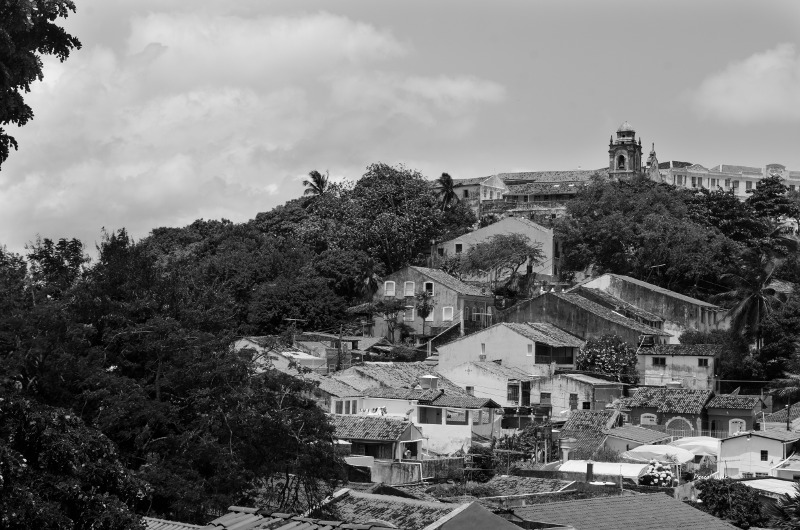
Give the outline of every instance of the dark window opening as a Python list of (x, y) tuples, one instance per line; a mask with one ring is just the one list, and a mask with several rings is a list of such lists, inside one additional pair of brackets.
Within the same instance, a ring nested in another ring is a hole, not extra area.
[(769, 456), (767, 450), (761, 450), (760, 453), (760, 457), (761, 461), (768, 461)]
[(652, 361), (652, 365), (655, 366), (666, 366), (666, 358), (664, 357), (653, 357)]
[(622, 170), (626, 169), (625, 166), (625, 159), (624, 155), (620, 155), (617, 160), (617, 169)]

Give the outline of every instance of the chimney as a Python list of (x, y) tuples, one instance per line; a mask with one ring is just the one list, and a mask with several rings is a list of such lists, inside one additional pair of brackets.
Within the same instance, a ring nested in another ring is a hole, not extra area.
[(424, 375), (419, 378), (419, 384), (421, 388), (426, 390), (429, 389), (436, 390), (438, 387), (438, 377), (431, 375)]
[(486, 361), (486, 355), (482, 355), (484, 354), (480, 355), (479, 356), (479, 361), (482, 362)]

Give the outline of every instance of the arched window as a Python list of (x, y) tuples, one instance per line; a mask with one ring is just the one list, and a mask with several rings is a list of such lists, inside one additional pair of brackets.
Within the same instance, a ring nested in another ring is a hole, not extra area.
[(619, 155), (617, 159), (617, 169), (622, 170), (626, 169), (625, 164), (625, 156), (623, 155)]
[(686, 432), (693, 431), (693, 428), (691, 424), (687, 419), (680, 417), (674, 417), (667, 422), (665, 426), (669, 429)]

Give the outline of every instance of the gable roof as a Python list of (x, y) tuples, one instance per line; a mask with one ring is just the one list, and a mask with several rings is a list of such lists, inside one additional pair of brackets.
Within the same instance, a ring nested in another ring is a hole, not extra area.
[(269, 511), (243, 507), (231, 506), (228, 513), (212, 521), (207, 525), (199, 528), (206, 530), (226, 529), (247, 530), (313, 530), (350, 529), (367, 530), (390, 527), (386, 524), (378, 522), (367, 522), (360, 525), (355, 525), (349, 522), (323, 520), (277, 512), (271, 514)]
[(484, 294), (482, 290), (477, 287), (467, 284), (441, 270), (417, 266), (410, 266), (409, 268), (425, 276), (462, 295), (488, 297), (489, 295)]
[(643, 444), (652, 444), (666, 440), (670, 440), (671, 436), (659, 431), (638, 426), (628, 425), (624, 425), (602, 431), (607, 435)]
[(694, 298), (643, 281), (629, 276), (610, 273), (607, 273), (608, 276), (622, 280), (645, 288), (652, 291), (693, 304), (717, 310), (723, 310), (719, 306)]
[(628, 403), (631, 408), (656, 408), (657, 412), (668, 413), (700, 414), (712, 395), (712, 391), (708, 390), (673, 389), (668, 388), (640, 387)]
[(611, 428), (616, 422), (620, 414), (619, 411), (613, 410), (594, 411), (588, 410), (572, 410), (559, 436), (560, 440), (573, 439), (577, 440), (575, 441), (572, 449), (585, 449), (593, 452), (599, 448), (605, 438), (604, 431)]
[(784, 442), (788, 442), (800, 440), (800, 432), (789, 431), (778, 429), (768, 429), (770, 430), (754, 431), (756, 430), (748, 431), (741, 431), (736, 434), (723, 439), (722, 442), (729, 440), (739, 438), (743, 436), (764, 438)]
[(402, 529), (413, 530), (422, 529), (456, 512), (463, 511), (469, 505), (465, 504), (451, 504), (422, 501), (398, 497), (365, 493), (344, 489), (336, 492), (333, 499), (325, 507), (341, 519), (353, 523), (364, 523), (377, 520), (388, 522)]
[(615, 530), (627, 528), (644, 528), (651, 530), (731, 530), (737, 527), (664, 494), (645, 494), (632, 496), (599, 497), (570, 501), (539, 504), (513, 509), (513, 514), (525, 520), (571, 526), (576, 530)]
[(638, 332), (642, 334), (662, 336), (670, 336), (670, 334), (623, 316), (580, 295), (575, 293), (562, 293), (549, 292), (542, 296), (554, 296), (568, 302), (600, 317)]
[(538, 224), (524, 217), (513, 216), (509, 216), (487, 226), (458, 236), (449, 240), (438, 243), (441, 245), (456, 241), (468, 243), (476, 243), (488, 240), (501, 228), (508, 234), (525, 234), (533, 231), (540, 232), (552, 237), (553, 233), (553, 229)]
[[(776, 422), (785, 423), (787, 420), (787, 410), (784, 406), (784, 408), (770, 414), (764, 415), (764, 422)], [(793, 421), (800, 417), (800, 403), (796, 403), (791, 406), (790, 417), (790, 421)]]
[(172, 521), (149, 517), (143, 517), (142, 519), (145, 524), (146, 530), (192, 530), (201, 529), (205, 527), (197, 525)]
[(556, 377), (562, 377), (586, 384), (595, 385), (609, 385), (618, 386), (621, 390), (623, 383), (600, 378), (580, 373), (559, 373)]
[(552, 324), (544, 323), (527, 322), (523, 324), (519, 323), (501, 323), (523, 336), (533, 341), (555, 347), (574, 347), (578, 348), (582, 347), (586, 342), (564, 331)]
[(583, 295), (590, 300), (598, 303), (602, 305), (612, 306), (613, 309), (626, 311), (638, 317), (648, 321), (657, 322), (663, 322), (663, 318), (657, 315), (641, 309), (636, 306), (618, 298), (607, 292), (600, 289), (587, 287), (580, 285), (575, 290), (569, 291)]
[(438, 387), (448, 390), (464, 392), (459, 386), (435, 371), (429, 366), (423, 362), (413, 362), (409, 363), (397, 362), (365, 362), (365, 363), (334, 373), (332, 377), (362, 391), (375, 386), (382, 386), (394, 388), (413, 388), (418, 384), (420, 376), (433, 375), (438, 377)]
[(733, 409), (754, 409), (761, 401), (761, 397), (757, 395), (742, 395), (720, 394), (713, 397), (706, 406), (708, 408)]
[(490, 487), (500, 496), (521, 495), (539, 493), (549, 493), (562, 491), (574, 483), (574, 481), (563, 480), (559, 479), (515, 476), (503, 475), (496, 475), (484, 484)]
[(725, 346), (718, 344), (656, 344), (649, 349), (641, 348), (639, 355), (687, 356), (711, 356), (715, 357), (722, 356), (725, 352)]
[(408, 421), (402, 418), (390, 416), (377, 416), (343, 415), (332, 414), (327, 416), (335, 429), (336, 438), (344, 440), (368, 440), (392, 442), (399, 440), (403, 434), (412, 424)]
[(418, 389), (379, 387), (374, 387), (364, 390), (364, 396), (370, 398), (376, 398), (406, 400), (416, 400), (421, 405), (427, 405), (439, 407), (448, 407), (472, 409), (489, 408), (502, 408), (498, 404), (489, 398), (469, 395), (463, 390), (456, 391), (441, 389)]
[(332, 377), (318, 374), (312, 372), (312, 373), (303, 374), (303, 378), (319, 383), (318, 388), (332, 396), (341, 398), (348, 397), (355, 397), (362, 396), (363, 392), (353, 387), (342, 381), (337, 380)]

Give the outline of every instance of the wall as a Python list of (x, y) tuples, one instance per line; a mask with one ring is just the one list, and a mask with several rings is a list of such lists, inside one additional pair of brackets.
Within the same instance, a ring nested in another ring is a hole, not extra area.
[[(751, 409), (727, 409), (707, 408), (708, 418), (708, 426), (709, 430), (724, 431), (734, 435), (736, 431), (731, 431), (730, 424), (730, 420), (737, 419), (745, 420), (745, 428), (742, 430), (753, 430), (756, 422), (755, 417), (755, 411)], [(715, 425), (711, 426), (714, 421)]]
[[(662, 386), (672, 381), (681, 381), (685, 389), (706, 390), (715, 390), (716, 380), (714, 376), (714, 369), (715, 359), (711, 356), (686, 356), (654, 355), (639, 353), (637, 367), (640, 378), (640, 384), (645, 385)], [(666, 366), (653, 366), (653, 357), (664, 357)], [(697, 366), (700, 358), (708, 360), (709, 366), (705, 367)]]
[[(703, 414), (660, 413), (653, 407), (636, 407), (631, 410), (630, 415), (630, 423), (634, 425), (641, 425), (641, 418), (642, 414), (654, 414), (656, 417), (656, 425), (666, 426), (669, 424), (667, 428), (675, 430), (689, 430), (687, 423), (696, 431), (702, 431), (703, 427)], [(701, 432), (697, 432), (694, 436), (699, 436)], [(687, 420), (684, 422), (677, 419)], [(676, 421), (670, 420), (676, 419)]]
[(385, 460), (375, 460), (371, 468), (371, 481), (374, 483), (382, 483), (392, 485), (420, 482), (422, 479), (422, 472), (420, 463), (410, 462), (397, 462)]
[(629, 440), (627, 440), (611, 436), (607, 436), (605, 441), (604, 446), (609, 449), (621, 453), (639, 446), (643, 444)]
[[(721, 442), (721, 447), (717, 470), (720, 477), (739, 478), (743, 472), (770, 474), (770, 468), (785, 458), (784, 451), (784, 444), (779, 441), (753, 436), (748, 440), (746, 434), (735, 438), (725, 440)], [(768, 450), (768, 461), (762, 461), (760, 455), (761, 450)]]
[(626, 342), (638, 345), (640, 332), (610, 321), (573, 304), (550, 293), (548, 293), (527, 301), (519, 303), (505, 311), (501, 312), (498, 318), (505, 322), (539, 322), (550, 323), (571, 334), (584, 340), (612, 333), (618, 335)]
[[(578, 394), (577, 409), (583, 409), (583, 402), (591, 403), (591, 410), (604, 410), (607, 402), (613, 401), (612, 397), (622, 397), (622, 385), (603, 388), (602, 393), (596, 393), (594, 385), (568, 377), (566, 374), (558, 374), (551, 377), (545, 377), (534, 380), (531, 384), (531, 402), (541, 404), (541, 392), (547, 392), (551, 394), (552, 417), (562, 417), (559, 412), (570, 409), (569, 394)], [(603, 401), (598, 401), (598, 398), (603, 398)]]
[[(508, 401), (508, 394), (507, 390), (509, 383), (508, 379), (497, 375), (468, 362), (443, 370), (441, 363), (441, 350), (440, 352), (440, 363), (436, 371), (463, 389), (472, 385), (474, 395), (478, 397), (487, 397), (505, 407), (517, 406), (519, 404)], [(521, 399), (523, 389), (519, 388), (519, 394)]]
[[(439, 358), (438, 370), (443, 373), (464, 363), (480, 361), (481, 351), (481, 344), (485, 344), (486, 361), (502, 360), (503, 365), (518, 368), (527, 373), (534, 373), (535, 355), (528, 356), (528, 345), (533, 344), (531, 340), (501, 325), (496, 325), (476, 333), (464, 337), (449, 344), (438, 346)], [(496, 396), (487, 396), (494, 400)]]

